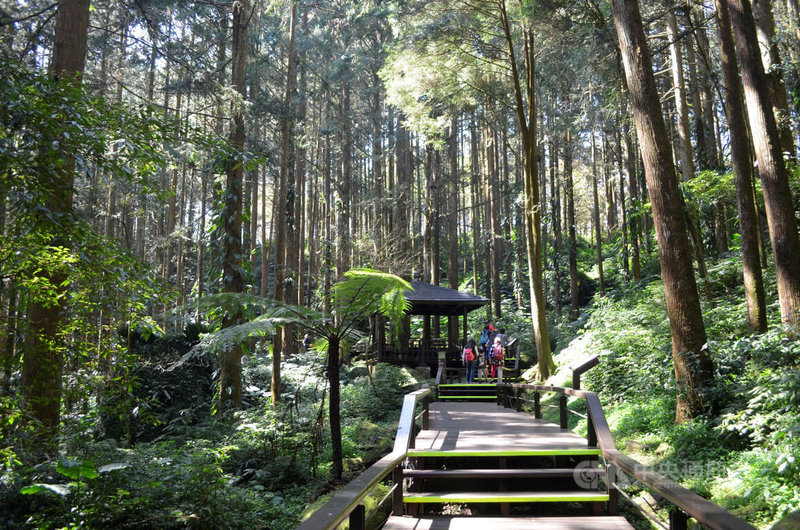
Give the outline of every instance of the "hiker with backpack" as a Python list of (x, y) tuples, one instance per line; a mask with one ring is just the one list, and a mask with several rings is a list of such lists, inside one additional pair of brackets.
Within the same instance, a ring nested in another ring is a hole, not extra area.
[(492, 320), (487, 320), (480, 336), (480, 350), (483, 355), (484, 360), (488, 366), (490, 357), (491, 349), (494, 340), (495, 332)]
[(475, 340), (471, 338), (464, 349), (462, 355), (462, 360), (466, 368), (466, 379), (467, 383), (473, 383), (475, 378), (475, 370), (478, 357), (478, 353)]
[(490, 375), (491, 379), (496, 379), (497, 375), (497, 367), (503, 364), (504, 354), (504, 348), (502, 342), (502, 337), (496, 336), (492, 345), (490, 355), (490, 360), (489, 364), (490, 368)]

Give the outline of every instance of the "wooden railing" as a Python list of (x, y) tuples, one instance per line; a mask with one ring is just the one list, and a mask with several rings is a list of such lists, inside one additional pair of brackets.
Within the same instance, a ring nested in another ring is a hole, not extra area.
[[(392, 487), (378, 504), (375, 511), (381, 508), (386, 501), (391, 499), (394, 513), (402, 513), (403, 500), (402, 481), (402, 465), (407, 455), (409, 448), (413, 448), (417, 430), (416, 423), (420, 421), (423, 430), (428, 428), (429, 409), (432, 393), (431, 389), (423, 389), (405, 395), (393, 451), (368, 468), (355, 479), (337, 492), (329, 501), (315, 512), (305, 521), (299, 525), (298, 529), (306, 530), (335, 529), (348, 518), (350, 530), (360, 530), (364, 528), (367, 520), (371, 518), (366, 512), (362, 502), (371, 492), (391, 474), (392, 478)], [(423, 410), (417, 415), (416, 411), (420, 404)]]
[[(676, 530), (687, 528), (687, 516), (713, 529), (749, 530), (756, 528), (732, 514), (617, 450), (600, 401), (596, 393), (574, 389), (539, 385), (517, 384), (500, 384), (498, 390), (498, 402), (504, 406), (519, 411), (523, 411), (523, 403), (532, 403), (535, 418), (541, 418), (541, 393), (554, 393), (558, 395), (560, 423), (561, 428), (567, 428), (569, 413), (574, 413), (587, 418), (587, 437), (589, 445), (599, 447), (607, 463), (615, 465), (617, 469), (640, 482), (651, 492), (659, 495), (677, 507), (670, 515), (670, 527)], [(567, 395), (581, 398), (586, 401), (587, 414), (583, 416), (567, 408)], [(532, 400), (524, 396), (525, 392), (533, 392)], [(614, 487), (624, 494), (619, 485), (615, 482)]]

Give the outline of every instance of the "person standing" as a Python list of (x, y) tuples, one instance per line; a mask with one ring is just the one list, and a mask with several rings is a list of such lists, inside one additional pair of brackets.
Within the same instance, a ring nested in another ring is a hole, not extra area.
[(490, 375), (491, 379), (497, 379), (497, 367), (503, 364), (504, 354), (504, 348), (502, 344), (502, 339), (499, 335), (495, 337), (494, 342), (491, 348), (490, 359)]
[(501, 343), (504, 350), (507, 346), (508, 340), (505, 328), (502, 327), (498, 329), (498, 333), (495, 335), (495, 339), (499, 338), (501, 339)]
[(473, 383), (475, 378), (475, 368), (478, 356), (478, 352), (476, 347), (476, 343), (474, 339), (470, 338), (462, 354), (462, 360), (466, 368), (466, 377), (467, 383)]

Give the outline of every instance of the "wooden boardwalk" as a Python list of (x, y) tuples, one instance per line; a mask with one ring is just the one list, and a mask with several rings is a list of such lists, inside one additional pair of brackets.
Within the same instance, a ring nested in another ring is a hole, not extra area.
[(494, 403), (468, 402), (437, 402), (430, 404), (430, 428), (422, 431), (416, 436), (415, 447), (410, 453), (423, 457), (427, 451), (445, 451), (464, 454), (475, 453), (482, 455), (501, 453), (506, 456), (530, 455), (567, 454), (574, 451), (578, 454), (600, 453), (599, 449), (589, 453), (586, 439), (570, 431), (561, 429), (558, 425), (501, 407)]
[[(478, 401), (441, 401), (430, 404), (428, 428), (419, 432), (407, 456), (415, 463), (414, 468), (405, 470), (404, 475), (413, 481), (404, 495), (406, 506), (414, 506), (407, 515), (391, 516), (383, 528), (387, 530), (470, 530), (539, 528), (544, 529), (631, 529), (629, 523), (621, 516), (600, 516), (601, 507), (609, 501), (608, 490), (599, 487), (598, 479), (605, 480), (606, 470), (600, 465), (601, 450), (588, 445), (587, 439), (549, 422), (490, 403)], [(562, 508), (537, 510), (544, 516), (513, 515), (511, 506), (559, 504)], [(461, 516), (424, 514), (422, 506), (452, 505), (461, 507)], [(576, 472), (592, 485), (576, 483)], [(594, 506), (595, 516), (586, 516), (587, 506)], [(499, 508), (487, 507), (489, 503)]]

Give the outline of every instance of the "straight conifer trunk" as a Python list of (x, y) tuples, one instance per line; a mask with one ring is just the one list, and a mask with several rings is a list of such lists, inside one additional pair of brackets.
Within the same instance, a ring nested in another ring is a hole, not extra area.
[[(682, 176), (684, 181), (688, 181), (694, 177), (694, 167), (692, 151), (690, 140), (691, 136), (689, 122), (688, 109), (683, 71), (682, 50), (675, 12), (670, 12), (667, 17), (670, 42), (670, 52), (674, 99), (677, 118), (677, 127)], [(629, 178), (635, 178), (631, 174)]]
[(572, 144), (571, 131), (567, 128), (565, 143), (565, 148), (564, 171), (566, 180), (565, 185), (569, 247), (570, 294), (571, 299), (570, 314), (573, 319), (578, 319), (580, 312), (577, 261), (577, 248), (575, 218), (574, 191), (573, 176)]
[(766, 78), (760, 56), (753, 17), (748, 0), (727, 0), (735, 39), (735, 45), (740, 64), (748, 115), (762, 186), (771, 242), (776, 266), (777, 283), (782, 322), (790, 326), (796, 326), (800, 319), (800, 246), (786, 168), (783, 157), (778, 131), (767, 90)]
[(680, 192), (649, 53), (637, 0), (612, 0), (612, 8), (639, 140), (642, 154), (659, 247), (660, 261), (672, 338), (673, 359), (677, 386), (677, 399), (676, 422), (682, 422), (705, 411), (708, 406), (704, 399), (704, 391), (713, 379), (712, 363), (708, 354), (706, 336), (690, 254)]
[[(243, 196), (243, 154), (245, 138), (244, 106), (242, 101), (233, 104), (232, 127), (230, 133), (230, 144), (234, 151), (226, 163), (226, 180), (225, 203), (223, 207), (224, 231), (223, 245), (224, 255), (222, 290), (228, 293), (242, 293), (244, 289), (244, 278), (242, 272), (242, 218)], [(233, 4), (232, 86), (244, 101), (247, 43), (247, 25), (251, 14), (247, 0), (236, 0)], [(241, 362), (242, 352), (241, 345), (237, 344), (222, 355), (218, 401), (218, 411), (223, 412), (231, 401), (238, 409), (242, 405)], [(237, 308), (223, 317), (222, 328), (227, 328), (240, 324), (242, 320), (241, 309)]]
[[(458, 209), (459, 201), (458, 186), (459, 182), (458, 163), (458, 138), (459, 128), (458, 119), (454, 117), (451, 121), (449, 132), (448, 145), (449, 175), (447, 201), (448, 210), (447, 215), (448, 261), (447, 265), (448, 287), (455, 290), (459, 288), (458, 265), (459, 258), (458, 245)], [(448, 342), (455, 345), (458, 341), (459, 332), (457, 316), (449, 316), (448, 321)]]
[(597, 159), (595, 132), (592, 128), (591, 143), (592, 184), (593, 198), (593, 214), (598, 271), (599, 283), (599, 289), (601, 296), (605, 296), (605, 282), (603, 266), (602, 241), (602, 234), (600, 220), (599, 195), (598, 189), (597, 166)]
[(765, 292), (760, 264), (757, 213), (753, 195), (751, 148), (747, 134), (747, 126), (742, 97), (730, 19), (727, 6), (723, 0), (715, 0), (724, 88), (726, 96), (725, 107), (731, 141), (731, 156), (736, 188), (737, 206), (740, 228), (743, 271), (749, 326), (752, 331), (764, 332), (767, 328)]
[(521, 80), (521, 74), (517, 66), (512, 35), (506, 7), (505, 0), (498, 0), (502, 26), (507, 48), (514, 88), (515, 104), (514, 108), (520, 129), (523, 143), (525, 212), (527, 252), (529, 268), (529, 285), (531, 296), (531, 310), (534, 334), (538, 357), (538, 379), (544, 381), (549, 378), (555, 367), (552, 354), (546, 319), (546, 305), (543, 283), (543, 266), (541, 242), (541, 212), (539, 208), (540, 196), (538, 185), (536, 127), (534, 38), (531, 28), (523, 23), (522, 39), (526, 73), (524, 91)]
[[(45, 452), (56, 451), (60, 419), (63, 363), (62, 353), (65, 346), (60, 333), (65, 314), (67, 299), (65, 286), (68, 279), (68, 271), (65, 266), (44, 275), (44, 279), (55, 288), (58, 296), (56, 303), (34, 302), (28, 307), (26, 317), (27, 322), (23, 355), (21, 381), (21, 391), (24, 405), (34, 426), (34, 436), (40, 448)], [(90, 0), (61, 0), (56, 13), (55, 38), (51, 68), (51, 74), (59, 83), (80, 85), (85, 64)], [(55, 168), (45, 161), (41, 168), (43, 181), (48, 182), (52, 190), (43, 206), (45, 211), (55, 217), (72, 212), (75, 160), (71, 153), (63, 153), (63, 162)], [(50, 243), (56, 246), (69, 245), (64, 236), (55, 236)], [(48, 220), (42, 219), (42, 224), (46, 226)]]

